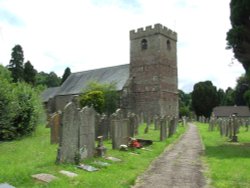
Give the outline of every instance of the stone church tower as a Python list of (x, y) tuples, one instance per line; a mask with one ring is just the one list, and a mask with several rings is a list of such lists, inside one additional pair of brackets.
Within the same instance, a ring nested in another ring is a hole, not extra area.
[(177, 33), (159, 24), (155, 24), (154, 27), (150, 26), (146, 27), (146, 29), (141, 28), (136, 31), (134, 30), (130, 31), (130, 71), (128, 87), (129, 105), (130, 110), (135, 112), (138, 114), (143, 113), (148, 116), (156, 115), (171, 115), (178, 116), (178, 90), (177, 67)]

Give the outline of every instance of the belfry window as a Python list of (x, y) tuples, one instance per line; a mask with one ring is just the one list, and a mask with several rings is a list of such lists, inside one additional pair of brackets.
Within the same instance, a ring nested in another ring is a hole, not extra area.
[(171, 44), (169, 40), (168, 39), (166, 45), (167, 43), (167, 50), (169, 50), (170, 52), (171, 48)]
[(146, 39), (143, 39), (141, 42), (141, 48), (142, 50), (146, 50), (148, 48), (148, 44)]

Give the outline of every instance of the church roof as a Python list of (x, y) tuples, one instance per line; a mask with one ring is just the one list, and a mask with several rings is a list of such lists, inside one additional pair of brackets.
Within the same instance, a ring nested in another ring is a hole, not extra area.
[(248, 107), (246, 106), (218, 106), (213, 109), (213, 112), (216, 117), (228, 117), (234, 114), (238, 116), (239, 117), (250, 117), (250, 112)]
[(48, 102), (49, 99), (54, 97), (57, 93), (59, 91), (60, 87), (50, 87), (52, 88), (47, 88), (46, 90), (42, 92), (41, 96), (42, 102)]
[(112, 82), (116, 83), (117, 89), (118, 90), (122, 90), (122, 89), (126, 82), (129, 77), (129, 64), (124, 64), (126, 65), (122, 65), (116, 66), (103, 68), (85, 71), (74, 73), (71, 74), (66, 80), (60, 88), (56, 94), (57, 95), (68, 95), (77, 94), (81, 93), (83, 89), (87, 86), (89, 82), (94, 81), (98, 82), (99, 83), (112, 83)]

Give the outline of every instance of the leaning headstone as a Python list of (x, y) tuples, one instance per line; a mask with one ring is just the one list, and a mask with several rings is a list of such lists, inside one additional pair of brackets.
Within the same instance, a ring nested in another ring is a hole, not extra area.
[(76, 101), (72, 101), (66, 105), (62, 114), (62, 122), (60, 130), (60, 141), (58, 150), (57, 161), (58, 163), (62, 163), (67, 162), (71, 163), (75, 162), (78, 157), (79, 149), (78, 144), (79, 146), (79, 138), (78, 140), (79, 134), (79, 126), (80, 120), (79, 111), (77, 107)]
[(41, 181), (47, 183), (48, 183), (56, 179), (56, 177), (50, 174), (42, 173), (40, 174), (38, 174), (32, 175), (33, 178), (39, 181)]
[(55, 113), (51, 116), (50, 121), (50, 128), (51, 132), (50, 132), (51, 137), (50, 141), (51, 139), (51, 144), (55, 144), (59, 143), (59, 135), (61, 123), (61, 115), (62, 115), (60, 111)]
[(109, 128), (109, 124), (110, 124), (108, 116), (107, 116), (104, 114), (100, 116), (99, 119), (95, 120), (97, 121), (96, 124), (97, 125), (96, 128), (96, 139), (99, 136), (103, 136), (104, 141), (105, 140), (108, 139), (110, 134), (109, 131), (110, 133)]

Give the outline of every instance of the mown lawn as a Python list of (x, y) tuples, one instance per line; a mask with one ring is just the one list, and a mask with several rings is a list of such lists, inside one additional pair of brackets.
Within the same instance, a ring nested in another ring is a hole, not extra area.
[(197, 123), (203, 142), (205, 146), (205, 153), (204, 160), (207, 164), (209, 169), (207, 176), (211, 179), (212, 186), (220, 188), (230, 188), (228, 187), (237, 188), (243, 188), (250, 187), (250, 132), (246, 132), (245, 128), (241, 128), (238, 135), (239, 143), (234, 143), (228, 142), (228, 138), (224, 137), (221, 137), (219, 131), (209, 132), (208, 129), (208, 124)]
[[(35, 134), (29, 137), (16, 141), (0, 143), (0, 183), (8, 182), (10, 184), (19, 188), (20, 187), (76, 187), (111, 188), (128, 187), (134, 183), (137, 176), (140, 175), (159, 154), (163, 152), (164, 148), (171, 143), (177, 140), (180, 136), (185, 131), (184, 127), (179, 126), (175, 135), (164, 142), (159, 142), (159, 131), (154, 130), (153, 126), (150, 127), (149, 132), (146, 136), (143, 132), (145, 125), (141, 125), (138, 138), (152, 139), (154, 142), (152, 146), (148, 147), (148, 150), (143, 150), (141, 149), (133, 151), (117, 151), (111, 150), (111, 141), (106, 141), (105, 145), (108, 149), (107, 156), (112, 156), (121, 159), (123, 162), (111, 162), (101, 158), (95, 158), (83, 161), (84, 164), (89, 164), (98, 167), (93, 164), (94, 161), (104, 161), (110, 163), (111, 165), (107, 167), (100, 167), (99, 165), (100, 170), (96, 172), (88, 172), (78, 169), (73, 164), (56, 165), (55, 162), (57, 149), (58, 145), (50, 145), (50, 130), (40, 126), (36, 130)], [(50, 173), (58, 178), (48, 184), (36, 181), (30, 176), (38, 173)], [(77, 173), (79, 177), (71, 178), (67, 177), (59, 173), (60, 170), (68, 170)]]

